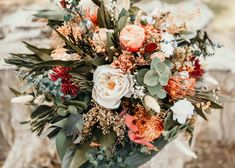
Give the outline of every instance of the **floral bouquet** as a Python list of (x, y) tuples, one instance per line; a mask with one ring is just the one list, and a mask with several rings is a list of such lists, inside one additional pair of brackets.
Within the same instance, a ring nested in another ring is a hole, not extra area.
[(62, 163), (62, 168), (118, 167), (126, 167), (135, 168), (145, 163), (155, 155), (168, 143), (172, 141), (181, 133), (190, 145), (193, 136), (195, 120), (197, 115), (206, 119), (206, 114), (214, 108), (222, 108), (220, 101), (219, 89), (208, 89), (202, 83), (205, 70), (202, 65), (205, 58), (213, 55), (210, 51), (217, 47), (208, 37), (206, 33), (201, 31), (193, 32), (189, 31), (186, 23), (179, 24), (170, 12), (157, 9), (149, 16), (127, 0), (93, 0), (94, 6), (88, 9), (83, 9), (78, 0), (60, 0), (61, 11), (51, 10), (41, 10), (35, 16), (48, 19), (48, 24), (53, 30), (51, 37), (52, 44), (50, 49), (39, 48), (25, 42), (27, 48), (32, 51), (32, 54), (14, 54), (5, 60), (8, 64), (17, 65), (17, 75), (22, 81), (21, 91), (12, 90), (18, 97), (14, 101), (24, 98), (24, 102), (32, 107), (31, 119), (27, 123), (31, 125), (31, 130), (39, 135), (46, 135), (50, 138), (55, 139), (57, 151)]

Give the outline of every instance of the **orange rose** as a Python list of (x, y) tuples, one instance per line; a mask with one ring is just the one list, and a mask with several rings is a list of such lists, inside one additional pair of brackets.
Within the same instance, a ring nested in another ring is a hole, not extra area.
[(128, 51), (135, 52), (139, 51), (142, 46), (145, 39), (145, 31), (142, 27), (135, 25), (128, 25), (124, 27), (120, 34), (120, 42), (123, 47)]

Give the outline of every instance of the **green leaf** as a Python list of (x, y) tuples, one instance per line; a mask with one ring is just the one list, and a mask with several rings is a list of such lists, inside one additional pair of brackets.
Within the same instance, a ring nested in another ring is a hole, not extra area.
[(78, 114), (73, 114), (69, 116), (67, 122), (64, 127), (65, 135), (67, 136), (71, 136), (77, 134), (77, 133), (82, 131), (83, 125), (83, 119), (82, 115)]
[(119, 15), (119, 18), (117, 22), (117, 29), (120, 33), (121, 31), (125, 26), (127, 22), (128, 16), (128, 11), (124, 9), (123, 8)]
[(159, 78), (159, 81), (162, 86), (166, 86), (168, 82), (169, 78), (169, 75), (161, 74)]
[(160, 85), (158, 85), (154, 87), (147, 87), (148, 91), (149, 92), (151, 96), (156, 96), (159, 91), (160, 91), (162, 86)]
[(116, 134), (114, 132), (110, 132), (112, 133), (106, 135), (102, 135), (99, 139), (100, 140), (98, 140), (102, 147), (106, 149), (106, 153), (107, 152), (109, 147), (110, 147), (115, 143), (116, 139)]
[(164, 122), (164, 130), (167, 131), (175, 124), (175, 121), (173, 121), (173, 112), (172, 112), (168, 113), (168, 114)]
[(151, 62), (150, 69), (154, 70), (156, 65), (162, 61), (158, 58), (154, 58)]
[(53, 108), (49, 106), (44, 105), (40, 105), (42, 106), (38, 106), (33, 112), (32, 111), (31, 118), (33, 118), (37, 117), (41, 115), (42, 117), (42, 115), (46, 115), (53, 112)]
[(105, 56), (99, 57), (101, 56), (94, 58), (93, 60), (93, 64), (98, 67), (98, 66), (106, 64)]
[(166, 64), (171, 70), (174, 66), (174, 65), (170, 60), (166, 59), (164, 62), (164, 64)]
[(223, 106), (220, 104), (214, 101), (210, 101), (211, 103), (210, 107), (216, 109), (223, 109)]
[(159, 63), (154, 66), (154, 67), (156, 71), (156, 72), (161, 73), (165, 71), (166, 67), (166, 65), (162, 63)]
[(99, 0), (92, 0), (92, 2), (96, 4), (98, 6), (102, 5), (101, 4), (101, 1)]
[(207, 121), (207, 119), (202, 109), (200, 108), (198, 108), (195, 110), (198, 115), (199, 115)]
[[(62, 162), (62, 166), (60, 167), (65, 168), (78, 168), (78, 165), (77, 167), (73, 166), (75, 167), (71, 167), (71, 164), (73, 163), (71, 163), (75, 155), (74, 156), (75, 151), (69, 148), (68, 148), (63, 158)], [(81, 157), (80, 155), (79, 157)]]
[(114, 54), (113, 50), (111, 50), (111, 47), (114, 47), (115, 45), (113, 41), (114, 41), (114, 34), (110, 32), (107, 32), (107, 43), (106, 50), (108, 54), (108, 59), (110, 63), (111, 61), (112, 63)]
[(70, 105), (68, 108), (69, 112), (72, 114), (77, 114), (78, 112), (77, 108), (73, 106)]
[(98, 23), (100, 28), (104, 28), (111, 29), (112, 27), (112, 23), (111, 18), (108, 12), (105, 7), (104, 3), (102, 2), (100, 5), (99, 9), (98, 10), (98, 15), (97, 13), (98, 17)]
[(144, 85), (144, 77), (147, 72), (148, 71), (150, 70), (146, 68), (142, 68), (144, 69), (140, 69), (138, 72), (136, 77), (138, 82), (142, 85)]
[(144, 84), (146, 84), (148, 86), (152, 87), (158, 85), (159, 82), (157, 74), (154, 70), (150, 70), (145, 74), (144, 79)]
[(62, 21), (63, 23), (64, 19), (63, 21), (65, 15), (69, 13), (64, 10), (59, 10), (61, 11), (55, 10), (39, 10), (38, 13), (34, 14), (35, 17), (41, 18), (45, 18), (49, 20)]
[(72, 159), (71, 164), (69, 168), (78, 168), (86, 162), (88, 161), (87, 154), (88, 156), (89, 151), (91, 151), (92, 150), (89, 145), (90, 145), (90, 142), (88, 142), (84, 144), (80, 146), (79, 146), (74, 155)]
[(48, 61), (53, 59), (50, 57), (52, 50), (48, 49), (46, 49), (38, 48), (28, 43), (23, 41), (23, 42), (29, 50), (30, 50), (34, 53), (43, 61)]
[(63, 108), (59, 108), (58, 107), (57, 112), (60, 116), (66, 116), (67, 115), (67, 111)]
[(157, 93), (157, 97), (160, 99), (162, 99), (166, 98), (167, 94), (165, 90), (164, 89), (160, 89)]
[[(150, 160), (151, 158), (157, 154), (158, 154), (158, 151), (153, 151), (149, 154), (147, 154), (136, 151), (137, 152), (130, 153), (129, 156), (127, 156), (126, 155), (124, 164), (128, 166), (125, 167), (132, 168), (136, 168), (144, 164)], [(164, 137), (162, 135), (161, 137), (154, 141), (154, 145), (158, 148), (161, 149), (169, 142), (165, 140), (164, 141)]]
[(65, 131), (61, 131), (57, 134), (56, 139), (56, 147), (58, 155), (59, 156), (62, 161), (67, 150), (69, 145), (69, 141), (66, 136), (64, 132)]
[(64, 119), (63, 119), (57, 122), (52, 124), (52, 127), (56, 127), (63, 128), (67, 122), (68, 119), (66, 118)]
[(81, 101), (68, 101), (70, 102), (65, 102), (66, 105), (72, 105), (76, 107), (76, 108), (80, 107), (84, 110), (86, 110), (88, 107), (86, 103)]

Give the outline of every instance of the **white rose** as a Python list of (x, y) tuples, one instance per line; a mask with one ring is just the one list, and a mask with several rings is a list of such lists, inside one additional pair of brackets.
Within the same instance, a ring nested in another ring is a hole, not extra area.
[(92, 92), (92, 98), (100, 105), (106, 108), (111, 109), (115, 109), (119, 107), (121, 102), (121, 98), (124, 97), (130, 97), (132, 94), (131, 90), (133, 86), (133, 81), (132, 77), (128, 74), (124, 74), (121, 70), (110, 67), (112, 66), (106, 65), (102, 65), (104, 66), (100, 66), (95, 70), (93, 78), (94, 86)]
[(193, 116), (194, 111), (194, 107), (191, 102), (186, 99), (182, 100), (180, 100), (175, 103), (174, 106), (173, 106), (170, 108), (173, 112), (173, 120), (177, 120), (180, 124), (184, 124), (186, 122), (187, 118), (191, 118), (192, 114)]
[(173, 53), (177, 45), (176, 44), (174, 36), (171, 34), (166, 32), (162, 34), (162, 37), (160, 45), (161, 49), (161, 51), (165, 53), (168, 56), (166, 57), (171, 57), (169, 56), (173, 55)]

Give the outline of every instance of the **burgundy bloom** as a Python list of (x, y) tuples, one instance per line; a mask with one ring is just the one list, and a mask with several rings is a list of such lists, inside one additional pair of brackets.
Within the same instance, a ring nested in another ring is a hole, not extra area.
[(63, 8), (66, 8), (67, 4), (66, 0), (61, 0), (60, 3)]
[(61, 90), (61, 92), (65, 94), (66, 95), (76, 96), (77, 95), (78, 87), (78, 86), (70, 81), (65, 81), (67, 82), (62, 83)]
[(204, 69), (202, 69), (199, 59), (197, 59), (193, 58), (194, 64), (194, 70), (189, 73), (191, 77), (193, 77), (197, 79), (201, 78), (205, 72)]
[(72, 75), (70, 75), (68, 71), (69, 71), (72, 69), (68, 67), (56, 66), (58, 67), (53, 68), (53, 72), (55, 73), (50, 74), (50, 79), (55, 82), (56, 81), (59, 79), (61, 79), (62, 84), (61, 88), (61, 92), (65, 95), (67, 95), (76, 96), (79, 88), (78, 85), (72, 82)]

